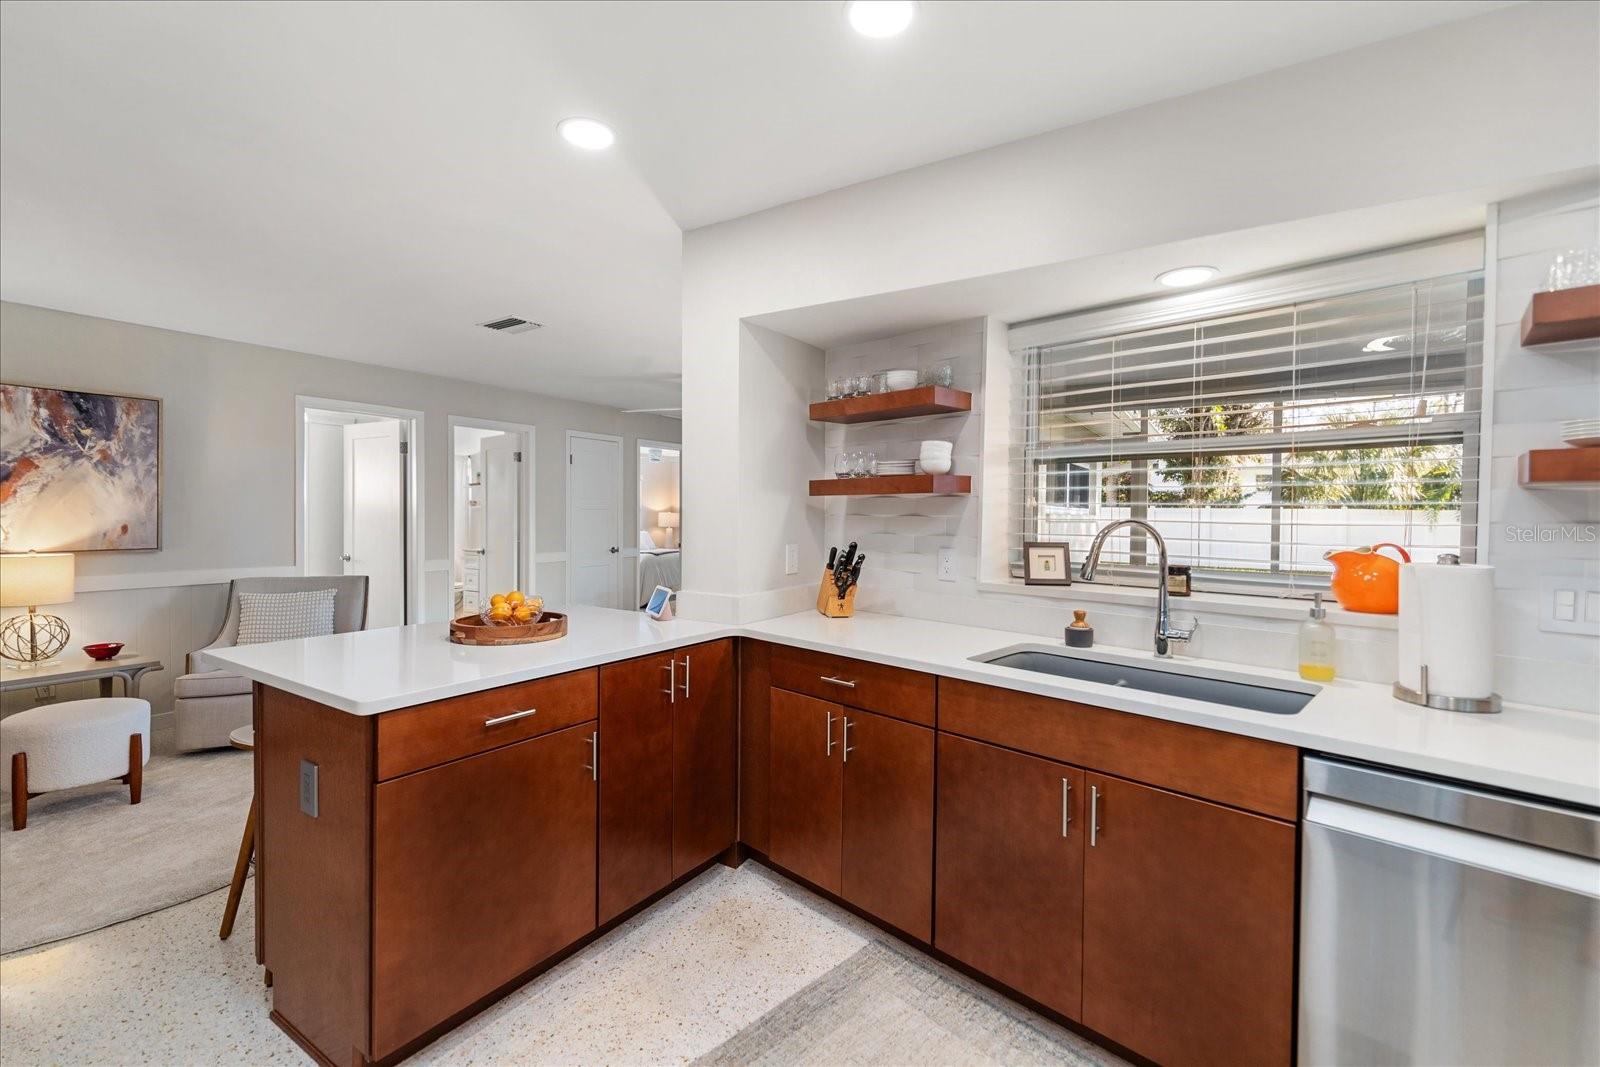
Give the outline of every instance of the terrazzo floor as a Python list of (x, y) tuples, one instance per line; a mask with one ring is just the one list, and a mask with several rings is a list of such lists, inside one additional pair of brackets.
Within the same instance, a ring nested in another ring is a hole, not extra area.
[[(785, 1062), (835, 1063), (842, 1036), (818, 1013), (847, 989), (866, 957), (840, 969), (865, 949), (887, 946), (929, 973), (916, 982), (938, 981), (946, 1013), (984, 1023), (971, 1040), (941, 1043), (944, 1063), (1011, 1062), (1025, 1048), (1027, 1062), (1110, 1065), (1120, 1062), (1077, 1036), (976, 986), (831, 904), (750, 862), (735, 870), (718, 866), (415, 1055), (408, 1064), (684, 1064), (706, 1055), (726, 1063), (730, 1050), (747, 1049), (811, 998), (819, 1008), (802, 1013), (818, 1037), (786, 1040)], [(0, 1062), (7, 1067), (141, 1063), (170, 1065), (303, 1064), (311, 1061), (266, 1017), (271, 1003), (252, 956), (253, 894), (247, 887), (235, 937), (222, 943), (215, 934), (224, 899), (223, 891), (88, 934), (0, 959)], [(896, 1062), (892, 1042), (874, 1062)], [(1008, 1036), (1024, 1030), (1027, 1038), (1021, 1045)]]

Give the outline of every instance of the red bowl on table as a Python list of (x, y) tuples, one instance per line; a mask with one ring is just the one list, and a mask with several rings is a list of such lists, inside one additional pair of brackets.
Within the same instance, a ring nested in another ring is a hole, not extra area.
[(124, 647), (124, 643), (118, 642), (107, 642), (84, 645), (82, 649), (92, 660), (103, 661), (113, 659)]

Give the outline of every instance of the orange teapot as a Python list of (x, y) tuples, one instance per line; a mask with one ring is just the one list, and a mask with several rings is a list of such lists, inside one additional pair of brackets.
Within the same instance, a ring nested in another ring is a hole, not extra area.
[(1323, 558), (1333, 564), (1334, 572), (1331, 582), (1331, 590), (1342, 608), (1355, 612), (1397, 615), (1399, 606), (1399, 580), (1400, 562), (1378, 552), (1379, 548), (1393, 548), (1405, 563), (1411, 563), (1409, 554), (1401, 546), (1391, 543), (1381, 543), (1352, 549), (1325, 551)]

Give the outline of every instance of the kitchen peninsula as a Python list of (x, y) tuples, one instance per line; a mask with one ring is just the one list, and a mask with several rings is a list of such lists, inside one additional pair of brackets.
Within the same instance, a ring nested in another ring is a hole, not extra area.
[[(1450, 716), (1394, 701), (1381, 686), (1340, 681), (1321, 688), (1297, 715), (1275, 715), (1032, 673), (974, 660), (1007, 647), (1057, 647), (1012, 633), (885, 616), (832, 620), (809, 613), (738, 626), (651, 620), (638, 613), (574, 608), (567, 639), (522, 647), (452, 646), (437, 623), (227, 649), (207, 658), (256, 682), (258, 834), (257, 953), (273, 982), (274, 1018), (323, 1063), (396, 1061), (714, 862), (737, 863), (746, 851), (1021, 998), (1152, 1060), (1287, 1062), (1292, 1058), (1296, 876), (1302, 750), (1333, 754), (1595, 807), (1600, 800), (1591, 754), (1600, 738), (1594, 717), (1516, 706), (1495, 717)], [(1283, 672), (1251, 671), (1264, 684), (1307, 688)]]

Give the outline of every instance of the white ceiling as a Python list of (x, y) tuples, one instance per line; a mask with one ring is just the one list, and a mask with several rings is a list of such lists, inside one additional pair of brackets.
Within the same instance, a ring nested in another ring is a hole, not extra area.
[[(887, 42), (853, 36), (834, 0), (745, 2), (499, 3), (10, 3), (0, 12), (0, 298), (100, 316), (632, 408), (678, 403), (680, 226), (690, 227), (1499, 7), (1499, 2), (1087, 3), (924, 2), (911, 32)], [(594, 114), (618, 128), (616, 150), (580, 154), (554, 136), (554, 123), (570, 114)], [(474, 324), (512, 314), (548, 324), (536, 332), (503, 337)]]

